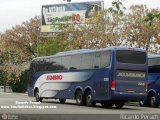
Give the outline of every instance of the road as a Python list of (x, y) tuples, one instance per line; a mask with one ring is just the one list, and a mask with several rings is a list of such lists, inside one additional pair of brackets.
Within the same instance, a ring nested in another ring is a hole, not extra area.
[[(58, 119), (62, 118), (62, 115), (72, 115), (72, 118), (74, 115), (83, 116), (87, 115), (94, 116), (92, 119), (97, 117), (94, 115), (99, 115), (103, 116), (104, 115), (108, 115), (113, 116), (113, 114), (118, 115), (117, 117), (120, 119), (120, 115), (129, 114), (149, 114), (158, 115), (158, 119), (160, 119), (160, 108), (153, 108), (143, 107), (139, 107), (137, 103), (127, 103), (122, 109), (118, 109), (114, 108), (114, 107), (110, 109), (106, 108), (102, 108), (100, 104), (96, 104), (96, 106), (95, 107), (77, 106), (75, 101), (73, 100), (67, 100), (65, 104), (61, 104), (56, 100), (51, 99), (49, 100), (45, 100), (41, 103), (39, 103), (35, 102), (35, 99), (31, 97), (29, 97), (25, 94), (17, 94), (13, 93), (13, 94), (0, 93), (0, 114), (2, 114), (21, 115), (25, 116), (25, 115), (35, 116), (35, 119), (37, 116), (48, 115), (46, 116), (53, 115), (58, 115), (56, 116)], [(68, 116), (69, 119), (71, 116)]]

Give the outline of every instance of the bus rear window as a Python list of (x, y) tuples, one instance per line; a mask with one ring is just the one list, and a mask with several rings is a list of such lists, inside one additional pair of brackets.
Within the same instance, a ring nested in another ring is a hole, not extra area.
[(145, 52), (137, 51), (122, 50), (118, 50), (116, 54), (116, 58), (118, 62), (123, 63), (139, 64), (145, 64), (146, 62), (146, 53)]

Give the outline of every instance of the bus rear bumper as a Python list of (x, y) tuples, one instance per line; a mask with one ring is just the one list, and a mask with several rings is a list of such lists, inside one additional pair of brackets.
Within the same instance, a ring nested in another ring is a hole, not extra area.
[(146, 99), (147, 98), (147, 94), (145, 93), (119, 93), (118, 92), (114, 93), (114, 95), (112, 97), (113, 100), (117, 100), (130, 101), (142, 101)]

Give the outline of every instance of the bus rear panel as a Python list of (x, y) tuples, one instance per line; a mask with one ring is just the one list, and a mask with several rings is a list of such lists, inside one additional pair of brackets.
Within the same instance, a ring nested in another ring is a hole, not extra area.
[(132, 100), (135, 101), (143, 99), (145, 99), (146, 95), (147, 87), (147, 73), (146, 64), (147, 66), (146, 57), (146, 52), (142, 51), (135, 51), (134, 49), (132, 50), (120, 50), (116, 51), (115, 73), (116, 73), (112, 82), (112, 85), (115, 84), (115, 87), (112, 92), (113, 94), (113, 99), (125, 100), (132, 101)]

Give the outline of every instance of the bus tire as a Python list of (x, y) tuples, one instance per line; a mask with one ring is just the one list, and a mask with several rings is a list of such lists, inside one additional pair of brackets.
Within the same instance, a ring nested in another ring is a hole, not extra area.
[(84, 100), (84, 96), (81, 90), (79, 90), (76, 92), (76, 96), (75, 97), (77, 105), (81, 106), (85, 105), (84, 102), (85, 104)]
[(43, 98), (39, 96), (39, 90), (36, 90), (35, 92), (35, 96), (36, 102), (42, 102)]
[(159, 106), (156, 102), (156, 98), (155, 94), (151, 94), (149, 97), (149, 103), (150, 107), (157, 108)]
[(89, 106), (90, 107), (95, 105), (96, 103), (97, 102), (93, 101), (93, 96), (91, 91), (88, 91), (85, 96), (86, 101), (85, 101), (87, 106)]
[(124, 103), (125, 102), (120, 101), (116, 101), (115, 104), (116, 108), (121, 109), (123, 107)]
[(144, 101), (139, 101), (139, 106), (144, 107), (145, 107)]
[(104, 101), (102, 102), (101, 103), (102, 107), (105, 108), (112, 108), (114, 104), (112, 101)]
[(59, 101), (62, 105), (63, 104), (66, 102), (66, 99), (59, 99)]
[(148, 107), (149, 105), (148, 104), (148, 100), (143, 100), (145, 101), (139, 101), (139, 106), (142, 107)]

